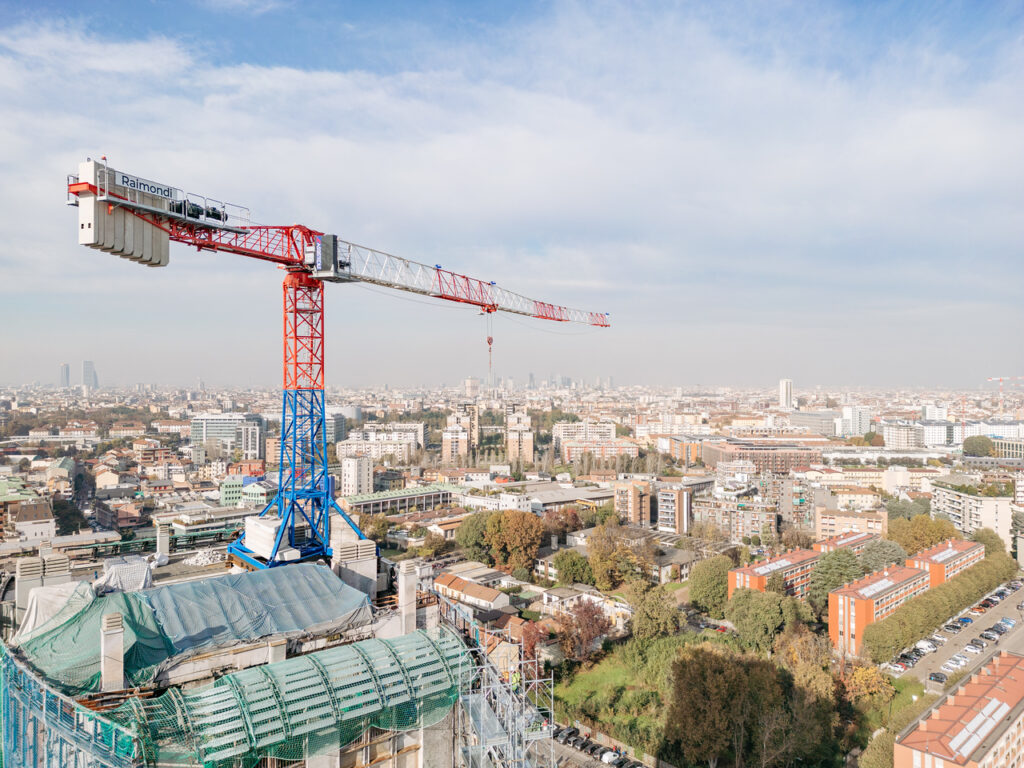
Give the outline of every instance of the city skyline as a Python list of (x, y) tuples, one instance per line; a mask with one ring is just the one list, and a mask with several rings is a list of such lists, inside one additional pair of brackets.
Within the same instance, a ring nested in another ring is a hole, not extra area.
[[(919, 13), (901, 6), (830, 3), (809, 12), (784, 5), (632, 9), (556, 4), (483, 11), (455, 3), (401, 4), (387, 11), (312, 4), (302, 24), (287, 26), (288, 3), (210, 2), (195, 16), (119, 2), (101, 11), (52, 2), (11, 8), (0, 34), (9, 173), (28, 182), (3, 189), (0, 224), (9, 235), (0, 256), (1, 318), (10, 326), (31, 313), (34, 332), (9, 339), (0, 355), (0, 383), (52, 379), (55, 360), (94, 359), (108, 382), (217, 382), (273, 386), (279, 379), (280, 287), (269, 267), (172, 248), (169, 268), (148, 271), (75, 245), (74, 214), (60, 206), (62, 180), (86, 157), (104, 154), (133, 173), (249, 205), (258, 221), (308, 223), (390, 252), (471, 274), (548, 301), (611, 313), (611, 329), (548, 328), (517, 318), (494, 318), (495, 371), (518, 378), (569, 361), (582, 379), (610, 374), (622, 382), (755, 385), (785, 376), (825, 385), (977, 387), (987, 376), (1024, 370), (1013, 331), (1022, 325), (1019, 196), (1022, 69), (1018, 5), (950, 6)], [(486, 372), (486, 322), (473, 309), (385, 294), (366, 286), (329, 286), (326, 307), (328, 383), (343, 386), (415, 383), (427, 369), (437, 381)], [(398, 354), (380, 354), (385, 337)], [(981, 335), (975, 323), (996, 317)]]

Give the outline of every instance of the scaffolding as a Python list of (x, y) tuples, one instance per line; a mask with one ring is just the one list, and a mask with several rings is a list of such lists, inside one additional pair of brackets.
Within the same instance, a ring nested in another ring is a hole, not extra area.
[(443, 622), (461, 634), (472, 650), (463, 660), (471, 669), (459, 674), (461, 678), (473, 680), (472, 684), (460, 697), (456, 712), (456, 735), (464, 768), (556, 768), (552, 736), (554, 729), (554, 679), (540, 660), (525, 658), (523, 642), (512, 637), (508, 630), (495, 630), (480, 626), (467, 606), (439, 597), (440, 616)]

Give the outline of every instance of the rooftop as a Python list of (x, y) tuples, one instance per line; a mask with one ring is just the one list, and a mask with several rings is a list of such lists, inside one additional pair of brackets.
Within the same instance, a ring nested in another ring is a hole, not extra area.
[(958, 539), (949, 539), (933, 547), (915, 554), (910, 560), (925, 560), (935, 563), (942, 563), (955, 556), (984, 548), (984, 544)]
[(736, 570), (753, 573), (758, 576), (765, 576), (777, 570), (784, 569), (820, 558), (820, 553), (812, 550), (802, 549), (795, 549), (781, 555)]
[(852, 533), (844, 533), (815, 542), (814, 545), (815, 549), (829, 548), (830, 549), (845, 548), (869, 543), (869, 542), (880, 539), (878, 534), (863, 532), (854, 532)]
[(905, 566), (892, 566), (882, 571), (878, 571), (833, 591), (829, 594), (845, 595), (858, 599), (877, 599), (902, 586), (919, 578), (927, 578), (927, 573), (922, 570)]
[(980, 761), (1010, 725), (1019, 719), (1024, 708), (1024, 656), (1003, 652), (995, 657), (970, 678), (965, 680), (908, 730), (898, 737), (897, 744), (958, 765)]

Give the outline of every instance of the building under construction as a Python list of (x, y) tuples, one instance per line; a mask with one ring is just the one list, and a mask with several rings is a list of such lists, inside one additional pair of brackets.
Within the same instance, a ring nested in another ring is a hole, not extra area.
[[(339, 543), (333, 564), (302, 563), (286, 567), (216, 575), (141, 589), (118, 589), (133, 579), (68, 580), (34, 588), (16, 632), (0, 649), (4, 767), (189, 766), (212, 768), (308, 765), (317, 768), (456, 766), (527, 768), (551, 766), (551, 680), (537, 677), (535, 664), (522, 662), (519, 643), (477, 625), (466, 610), (418, 588), (415, 568), (407, 567), (395, 574), (396, 594), (374, 601), (375, 587), (364, 591), (352, 585), (377, 559), (370, 542)], [(35, 562), (26, 559), (19, 569), (30, 584)]]

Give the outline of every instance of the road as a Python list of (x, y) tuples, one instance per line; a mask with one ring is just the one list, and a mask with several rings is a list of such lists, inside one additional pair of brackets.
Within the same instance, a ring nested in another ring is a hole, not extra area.
[[(1024, 612), (1018, 610), (1017, 605), (1024, 601), (1024, 589), (1010, 594), (1006, 599), (980, 616), (975, 616), (966, 611), (957, 616), (970, 616), (974, 621), (958, 634), (952, 635), (943, 630), (937, 628), (937, 633), (949, 639), (936, 652), (928, 654), (914, 667), (906, 672), (902, 677), (916, 677), (924, 683), (928, 692), (941, 694), (944, 685), (927, 680), (929, 673), (941, 671), (941, 666), (953, 655), (962, 652), (969, 660), (966, 669), (973, 671), (992, 655), (995, 651), (1007, 650), (1024, 654)], [(987, 646), (981, 654), (974, 654), (964, 651), (964, 646), (972, 639), (979, 637), (980, 633), (1004, 617), (1009, 617), (1017, 620), (1018, 624), (1000, 638), (998, 645), (986, 640)]]

